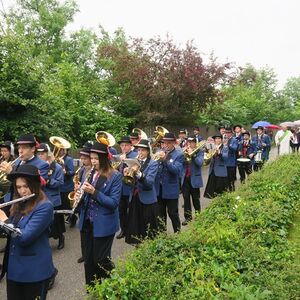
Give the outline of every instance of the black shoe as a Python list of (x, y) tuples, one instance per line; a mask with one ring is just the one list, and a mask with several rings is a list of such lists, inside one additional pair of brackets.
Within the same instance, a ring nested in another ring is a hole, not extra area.
[(182, 226), (184, 226), (188, 225), (188, 220), (184, 220), (182, 223)]
[(64, 244), (65, 238), (63, 234), (59, 239), (59, 243), (58, 244), (57, 249), (60, 250), (64, 248)]
[(55, 279), (56, 275), (57, 277), (58, 271), (55, 267), (55, 269), (54, 274), (52, 275), (49, 281), (48, 290), (52, 289), (54, 285)]
[(119, 235), (116, 236), (117, 239), (121, 239), (125, 237), (125, 235), (123, 231), (121, 231)]
[(77, 263), (80, 263), (84, 262), (84, 258), (82, 257), (80, 257), (77, 261)]
[(70, 229), (71, 228), (75, 227), (77, 220), (77, 216), (76, 215), (72, 215), (69, 221), (70, 225)]

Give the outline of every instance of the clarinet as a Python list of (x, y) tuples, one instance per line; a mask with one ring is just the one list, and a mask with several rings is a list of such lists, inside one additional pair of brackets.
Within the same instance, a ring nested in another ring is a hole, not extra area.
[[(80, 197), (75, 201), (72, 209), (72, 213), (74, 214), (79, 206), (80, 206), (84, 198), (85, 194), (86, 193), (82, 190), (84, 189), (80, 189)], [(86, 182), (90, 184), (92, 183), (93, 177), (95, 171), (95, 167), (93, 166), (88, 174), (85, 179), (83, 183), (84, 184)]]

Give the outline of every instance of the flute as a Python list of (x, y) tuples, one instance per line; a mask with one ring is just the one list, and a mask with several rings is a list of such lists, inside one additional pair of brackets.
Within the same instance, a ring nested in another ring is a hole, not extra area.
[(0, 209), (4, 208), (5, 207), (16, 203), (25, 201), (35, 196), (34, 192), (33, 194), (19, 198), (16, 199), (11, 201), (6, 202), (2, 204), (0, 204)]

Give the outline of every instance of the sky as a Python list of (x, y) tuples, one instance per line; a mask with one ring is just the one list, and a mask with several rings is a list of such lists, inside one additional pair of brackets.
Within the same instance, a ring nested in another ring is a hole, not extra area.
[[(148, 1), (144, 0), (76, 0), (80, 10), (74, 17), (74, 22), (67, 27), (68, 32), (74, 31), (82, 27), (91, 28), (99, 32), (99, 23), (110, 33), (122, 26), (127, 36), (149, 38), (156, 36), (166, 37), (167, 33), (179, 45), (184, 45), (188, 40), (193, 40), (194, 44), (205, 57), (212, 52), (219, 62), (233, 62), (240, 66), (250, 63), (259, 69), (268, 66), (274, 70), (278, 77), (278, 87), (281, 88), (289, 77), (300, 76), (300, 0), (253, 0), (249, 1), (241, 0), (155, 0)], [(6, 7), (14, 3), (14, 0), (1, 0)]]

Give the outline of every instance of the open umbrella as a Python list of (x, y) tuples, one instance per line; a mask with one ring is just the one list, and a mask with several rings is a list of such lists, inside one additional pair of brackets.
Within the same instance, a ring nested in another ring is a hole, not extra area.
[(259, 126), (265, 127), (270, 125), (272, 124), (266, 121), (259, 121), (255, 123), (252, 125), (252, 128), (257, 128)]
[(280, 126), (293, 127), (294, 125), (294, 123), (289, 121), (287, 121), (282, 123), (281, 122)]
[(280, 129), (280, 126), (272, 124), (271, 125), (265, 126), (265, 128), (273, 130)]
[(297, 120), (293, 122), (293, 125), (296, 126), (300, 126), (300, 120)]

